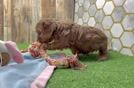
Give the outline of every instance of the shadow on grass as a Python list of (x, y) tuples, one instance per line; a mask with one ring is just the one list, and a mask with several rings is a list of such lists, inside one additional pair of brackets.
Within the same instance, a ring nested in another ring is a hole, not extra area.
[[(83, 54), (79, 55), (79, 60), (83, 62), (98, 62), (99, 52), (92, 52), (94, 53), (87, 54)], [(123, 56), (119, 53), (111, 50), (108, 50), (108, 59), (105, 61), (109, 60), (107, 61), (112, 60), (116, 60), (116, 58), (121, 57), (119, 56)], [(64, 53), (66, 55), (72, 55), (72, 51), (71, 53), (70, 49), (63, 49), (65, 50), (60, 51), (62, 50), (48, 50), (49, 55), (52, 55), (58, 53)], [(102, 62), (104, 61), (99, 61)]]
[[(79, 60), (83, 62), (97, 62), (98, 60), (99, 53), (97, 52), (92, 52), (94, 53), (87, 54), (83, 54), (79, 55)], [(63, 53), (66, 55), (72, 55), (71, 51), (68, 49), (66, 49), (62, 51), (58, 50), (49, 50), (47, 51), (49, 55), (53, 56), (54, 54)], [(108, 52), (108, 54), (109, 54), (109, 53)], [(109, 55), (108, 56), (109, 58)]]
[[(86, 61), (93, 62), (98, 62), (99, 57), (99, 53), (98, 52), (96, 53), (84, 54), (79, 56), (79, 60), (83, 62), (88, 62)], [(108, 55), (107, 60), (105, 60), (105, 61), (109, 60), (113, 59), (113, 56), (111, 54), (112, 51), (108, 51)], [(103, 62), (103, 61), (99, 61), (102, 62)]]
[(89, 61), (89, 62), (93, 61), (92, 62), (96, 61), (95, 62), (98, 60), (98, 54), (86, 54), (84, 55), (80, 55), (79, 58), (80, 61), (85, 62)]

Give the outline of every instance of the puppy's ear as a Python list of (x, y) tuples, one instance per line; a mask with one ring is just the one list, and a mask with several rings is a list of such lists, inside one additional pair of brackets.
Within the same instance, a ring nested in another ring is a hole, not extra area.
[(36, 32), (39, 34), (44, 30), (43, 23), (44, 22), (40, 21), (36, 24)]

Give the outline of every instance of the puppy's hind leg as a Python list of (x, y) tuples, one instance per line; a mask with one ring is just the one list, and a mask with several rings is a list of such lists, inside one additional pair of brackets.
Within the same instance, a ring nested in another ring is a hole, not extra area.
[(103, 61), (107, 59), (107, 46), (103, 46), (99, 48), (99, 60), (98, 58), (99, 61)]

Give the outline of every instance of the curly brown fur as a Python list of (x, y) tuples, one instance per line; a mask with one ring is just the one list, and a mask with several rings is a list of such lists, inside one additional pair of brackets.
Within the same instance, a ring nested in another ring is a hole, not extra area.
[(99, 50), (99, 60), (103, 60), (107, 59), (107, 38), (105, 34), (100, 30), (96, 28), (88, 26), (83, 26), (73, 23), (67, 23), (53, 20), (49, 19), (43, 19), (39, 21), (36, 26), (37, 37), (37, 41), (38, 41), (43, 44), (44, 44), (44, 48), (46, 51), (46, 49), (50, 50), (59, 49), (70, 48), (72, 50), (73, 54), (78, 54), (82, 53), (83, 54), (87, 54), (91, 52)]

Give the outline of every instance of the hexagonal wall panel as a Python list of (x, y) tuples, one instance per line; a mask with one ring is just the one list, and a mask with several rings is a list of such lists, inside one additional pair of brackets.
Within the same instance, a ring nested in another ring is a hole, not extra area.
[(88, 26), (88, 24), (86, 23), (81, 24), (84, 26)]
[(82, 18), (79, 18), (77, 23), (81, 25), (83, 24)]
[(95, 4), (96, 2), (96, 0), (89, 0), (90, 2), (90, 4)]
[(78, 12), (79, 7), (78, 3), (75, 3), (75, 12)]
[(132, 49), (133, 55), (134, 53), (134, 45), (133, 43)]
[(131, 32), (124, 32), (121, 38), (121, 42), (122, 42), (124, 46), (129, 47), (131, 47), (134, 43), (134, 34)]
[(94, 26), (97, 28), (101, 30), (103, 30), (103, 28), (102, 24), (98, 23)]
[(105, 0), (97, 0), (96, 3), (96, 5), (98, 9), (102, 8), (105, 3)]
[(83, 15), (83, 22), (86, 23), (88, 22), (89, 16), (88, 12), (85, 12)]
[(95, 16), (96, 22), (100, 22), (98, 23), (102, 22), (103, 19), (105, 15), (103, 11), (104, 10), (100, 10), (96, 12)]
[(91, 17), (88, 22), (88, 25), (91, 26), (95, 26), (96, 23), (94, 18), (92, 17)]
[(105, 16), (102, 22), (103, 28), (106, 29), (110, 29), (111, 25), (112, 27), (113, 22), (111, 16)]
[(133, 43), (132, 49), (133, 55), (134, 53), (134, 45)]
[(123, 8), (121, 7), (116, 7), (113, 12), (112, 15), (112, 16), (114, 20), (114, 22), (118, 22), (122, 20), (124, 18), (125, 14), (124, 12), (125, 12)]
[(97, 10), (95, 5), (94, 5), (90, 6), (90, 7), (88, 11), (90, 16), (94, 16)]
[(86, 9), (86, 12), (89, 8), (90, 4), (89, 0), (84, 0), (84, 2), (83, 7), (85, 11)]
[(74, 22), (77, 23), (78, 21), (78, 15), (76, 13), (74, 17)]
[(104, 31), (105, 34), (108, 38), (108, 49), (111, 49), (111, 44), (112, 36), (110, 32), (105, 30)]
[(82, 6), (84, 2), (84, 0), (78, 0), (79, 7), (80, 6)]
[(114, 8), (113, 2), (111, 1), (107, 1), (109, 2), (105, 2), (107, 3), (105, 4), (103, 9), (106, 15), (110, 15), (112, 12)]
[(121, 51), (122, 54), (124, 54), (132, 56), (133, 55), (132, 51), (128, 48), (123, 48)]
[(120, 51), (122, 46), (120, 40), (118, 39), (113, 39), (112, 42), (112, 49), (118, 51)]
[(119, 6), (123, 5), (123, 4), (125, 0), (113, 0), (113, 1), (116, 6)]
[(134, 0), (75, 0), (75, 7), (74, 22), (77, 23), (81, 25), (87, 25), (95, 27), (101, 30), (107, 35), (108, 39), (108, 49), (112, 49), (116, 50), (125, 54), (131, 55), (133, 54), (134, 56)]
[(124, 6), (124, 7), (126, 11), (126, 12), (130, 13), (134, 13), (134, 0), (126, 0)]
[(82, 7), (79, 7), (78, 12), (78, 17), (80, 17), (80, 19), (83, 15), (84, 11)]
[(125, 30), (130, 30), (134, 29), (134, 15), (130, 14), (132, 15), (126, 15), (122, 22), (123, 26), (124, 26)]
[(75, 0), (75, 4), (77, 1), (79, 0)]
[(122, 28), (121, 24), (117, 23), (113, 25), (111, 29), (111, 34), (112, 32), (113, 37), (120, 37), (123, 32), (123, 28)]

